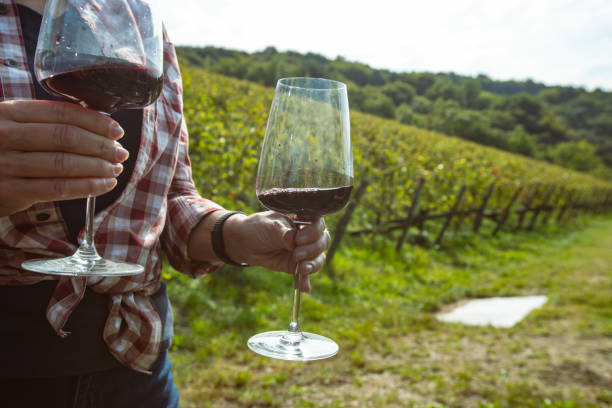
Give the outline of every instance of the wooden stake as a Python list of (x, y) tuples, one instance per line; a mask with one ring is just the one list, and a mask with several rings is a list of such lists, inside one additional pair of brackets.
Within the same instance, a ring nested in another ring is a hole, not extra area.
[(399, 253), (405, 241), (408, 232), (413, 222), (418, 206), (421, 194), (422, 188), (425, 182), (425, 180), (422, 176), (419, 181), (413, 197), (411, 205), (408, 211), (408, 215), (406, 219), (402, 224), (402, 233), (396, 244), (396, 252)]
[(510, 214), (511, 209), (514, 203), (522, 191), (522, 187), (517, 188), (514, 193), (514, 194), (504, 209), (500, 218), (492, 234), (494, 237), (498, 233), (507, 220)]
[(535, 185), (532, 195), (531, 193), (524, 202), (524, 208), (518, 211), (519, 219), (515, 228), (515, 232), (521, 229), (525, 218), (528, 212), (532, 210), (531, 205), (537, 196), (540, 188), (539, 185)]
[(544, 198), (542, 202), (535, 208), (529, 224), (527, 228), (528, 231), (532, 231), (534, 227), (538, 217), (542, 209), (546, 207), (550, 199), (556, 188), (556, 186), (555, 185), (551, 185), (548, 189)]
[(466, 186), (464, 182), (462, 185), (457, 197), (456, 201), (451, 210), (438, 236), (435, 242), (438, 246), (441, 242), (443, 237), (446, 230), (449, 226), (460, 205), (466, 190)]
[(493, 193), (496, 183), (494, 180), (490, 185), (487, 191), (483, 197), (482, 205), (478, 208), (473, 227), (473, 232), (476, 233), (478, 232), (481, 226), (485, 211), (487, 205), (489, 200)]

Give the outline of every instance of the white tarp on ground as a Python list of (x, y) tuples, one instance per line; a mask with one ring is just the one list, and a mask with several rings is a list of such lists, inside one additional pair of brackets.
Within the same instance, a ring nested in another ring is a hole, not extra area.
[(459, 306), (447, 313), (442, 313), (437, 315), (438, 320), (446, 322), (462, 323), (472, 325), (489, 325), (495, 327), (509, 328), (513, 326), (520, 321), (529, 313), (533, 310), (541, 307), (547, 300), (547, 296), (526, 296), (522, 297), (500, 297), (470, 300), (466, 303)]

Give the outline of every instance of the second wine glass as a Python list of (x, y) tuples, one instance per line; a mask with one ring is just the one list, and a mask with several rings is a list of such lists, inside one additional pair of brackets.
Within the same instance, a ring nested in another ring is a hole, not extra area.
[[(47, 0), (35, 55), (35, 73), (42, 86), (51, 94), (63, 99), (109, 115), (120, 109), (142, 108), (154, 102), (161, 92), (163, 83), (163, 37), (161, 21), (152, 0), (97, 0)], [(84, 234), (78, 249), (72, 256), (58, 259), (37, 259), (24, 262), (21, 266), (27, 270), (46, 274), (76, 276), (122, 276), (142, 273), (145, 269), (140, 265), (104, 259), (97, 253), (94, 243), (94, 230), (95, 196), (87, 197)]]
[[(259, 164), (256, 185), (256, 191), (259, 201), (267, 208), (290, 216), (297, 228), (315, 222), (321, 217), (341, 210), (349, 200), (353, 185), (353, 163), (350, 133), (349, 111), (346, 86), (341, 82), (317, 78), (285, 78), (278, 81), (270, 112)], [(293, 303), (289, 330), (262, 333), (251, 337), (248, 342), (248, 347), (259, 354), (278, 359), (303, 361), (323, 359), (335, 355), (340, 347), (332, 340), (319, 335), (301, 331), (299, 323), (301, 293), (298, 287), (301, 277), (296, 268), (294, 276)]]

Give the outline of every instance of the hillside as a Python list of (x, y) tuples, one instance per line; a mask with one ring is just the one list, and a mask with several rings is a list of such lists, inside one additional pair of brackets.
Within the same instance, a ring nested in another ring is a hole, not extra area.
[[(588, 175), (471, 142), (358, 112), (352, 110), (351, 117), (356, 183), (367, 177), (371, 182), (354, 222), (356, 226), (368, 226), (378, 217), (405, 212), (418, 179), (423, 176), (428, 180), (422, 196), (422, 207), (443, 211), (451, 206), (462, 183), (466, 183), (468, 187), (464, 201), (467, 206), (481, 201), (482, 192), (494, 181), (500, 188), (491, 199), (491, 205), (501, 207), (518, 187), (528, 188), (534, 185), (554, 185), (566, 191), (575, 189), (586, 197), (601, 194), (612, 187), (610, 183)], [(190, 145), (194, 177), (203, 194), (227, 206), (253, 210), (259, 207), (254, 191), (256, 171), (268, 113), (274, 90), (263, 86), (210, 73), (204, 70), (183, 65), (185, 96), (185, 114), (190, 133)]]
[(279, 52), (270, 47), (254, 54), (212, 47), (201, 48), (179, 47), (178, 52), (186, 64), (273, 87), (278, 78), (289, 76), (313, 76), (333, 78), (348, 83), (350, 104), (353, 109), (385, 118), (392, 119), (424, 129), (432, 130), (561, 165), (568, 168), (590, 173), (608, 180), (612, 179), (612, 93), (597, 90), (593, 91), (570, 87), (550, 87), (531, 81), (496, 81), (483, 75), (474, 78), (448, 73), (400, 73), (372, 68), (364, 64), (347, 61), (339, 56), (334, 61), (313, 53)]

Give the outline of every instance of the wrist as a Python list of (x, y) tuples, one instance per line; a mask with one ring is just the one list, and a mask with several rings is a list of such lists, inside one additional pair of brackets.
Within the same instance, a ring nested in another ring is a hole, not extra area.
[(220, 216), (216, 221), (211, 232), (211, 240), (213, 252), (219, 259), (225, 263), (236, 266), (248, 266), (243, 256), (244, 252), (243, 237), (242, 231), (244, 230), (244, 220), (248, 217), (243, 212), (231, 211)]

